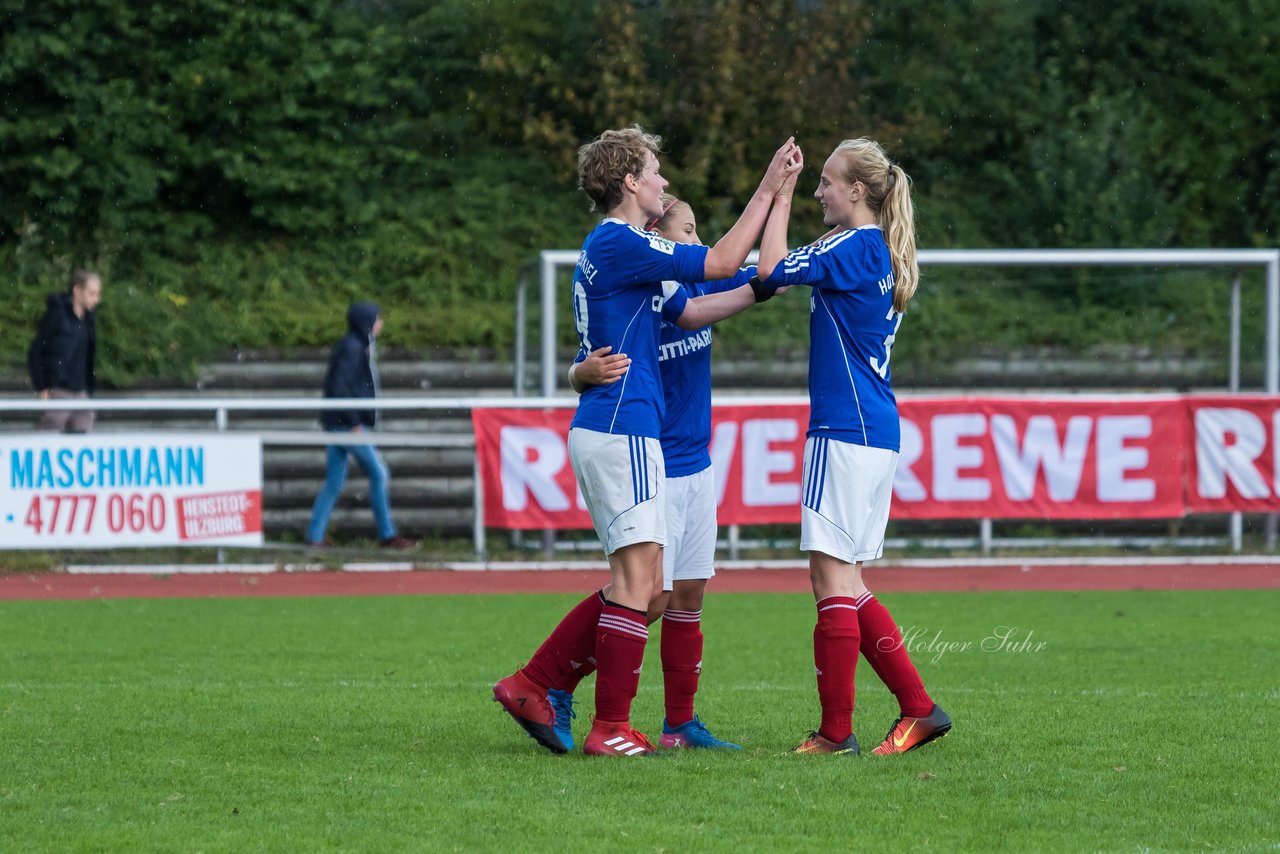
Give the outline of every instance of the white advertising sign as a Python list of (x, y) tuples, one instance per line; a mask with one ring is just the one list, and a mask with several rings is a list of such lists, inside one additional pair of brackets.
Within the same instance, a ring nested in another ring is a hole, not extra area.
[(0, 549), (57, 549), (165, 546), (262, 545), (262, 473), (260, 440), (255, 436), (229, 436), (221, 434), (104, 433), (83, 435), (0, 434)]

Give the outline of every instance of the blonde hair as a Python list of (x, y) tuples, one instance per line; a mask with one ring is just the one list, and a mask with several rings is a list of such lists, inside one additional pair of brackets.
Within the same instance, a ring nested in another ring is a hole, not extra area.
[(599, 207), (607, 212), (617, 207), (623, 199), (623, 181), (627, 175), (640, 176), (645, 166), (645, 156), (648, 151), (656, 156), (661, 150), (662, 140), (660, 136), (647, 133), (638, 124), (622, 129), (605, 131), (593, 141), (578, 148), (578, 170), (579, 186), (592, 201), (591, 211)]
[(835, 150), (844, 154), (844, 179), (851, 185), (859, 180), (867, 189), (866, 201), (883, 233), (890, 252), (895, 283), (893, 301), (895, 311), (904, 312), (917, 290), (919, 279), (913, 205), (910, 193), (910, 179), (901, 167), (893, 163), (876, 141), (864, 137), (842, 141)]

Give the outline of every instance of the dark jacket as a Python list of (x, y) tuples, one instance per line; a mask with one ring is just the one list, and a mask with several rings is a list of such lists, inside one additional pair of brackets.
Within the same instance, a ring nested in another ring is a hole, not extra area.
[[(324, 384), (324, 398), (375, 398), (377, 389), (370, 358), (371, 332), (379, 313), (379, 307), (374, 303), (361, 302), (350, 305), (347, 316), (349, 331), (333, 346)], [(324, 410), (321, 415), (321, 424), (326, 428), (351, 428), (358, 425), (373, 427), (376, 419), (374, 410)]]
[(92, 394), (97, 386), (94, 368), (96, 343), (94, 312), (86, 312), (82, 319), (75, 316), (71, 293), (61, 292), (48, 296), (46, 311), (39, 324), (37, 332), (28, 350), (28, 365), (31, 382), (36, 391), (43, 391), (54, 387), (71, 391), (86, 391)]

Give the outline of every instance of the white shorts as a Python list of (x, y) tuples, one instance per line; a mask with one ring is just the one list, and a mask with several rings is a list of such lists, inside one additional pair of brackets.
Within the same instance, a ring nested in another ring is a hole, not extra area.
[(671, 591), (675, 581), (708, 579), (714, 576), (714, 562), (717, 534), (715, 483), (712, 469), (709, 467), (692, 475), (667, 478), (665, 483), (666, 495), (667, 544), (663, 554), (663, 591)]
[(818, 437), (811, 437), (806, 440), (802, 483), (801, 550), (822, 552), (845, 562), (854, 563), (881, 557), (892, 496), (892, 486), (898, 458), (897, 452)]
[(581, 428), (571, 428), (568, 445), (571, 464), (580, 490), (606, 555), (632, 544), (646, 542), (666, 543), (665, 491), (665, 465), (658, 439), (620, 434), (608, 434)]

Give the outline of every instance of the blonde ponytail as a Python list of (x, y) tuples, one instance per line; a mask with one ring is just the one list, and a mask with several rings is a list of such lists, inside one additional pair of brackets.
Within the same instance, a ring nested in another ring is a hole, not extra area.
[(890, 163), (888, 185), (883, 203), (876, 217), (889, 247), (895, 282), (893, 301), (894, 310), (900, 313), (905, 312), (918, 287), (919, 277), (913, 205), (910, 194), (910, 179), (898, 165)]
[(867, 205), (875, 215), (889, 249), (895, 283), (893, 305), (895, 311), (903, 313), (918, 289), (919, 278), (913, 205), (910, 193), (910, 179), (902, 168), (891, 162), (881, 146), (875, 141), (865, 137), (841, 141), (835, 150), (845, 155), (845, 179), (850, 185), (860, 181), (867, 189)]

